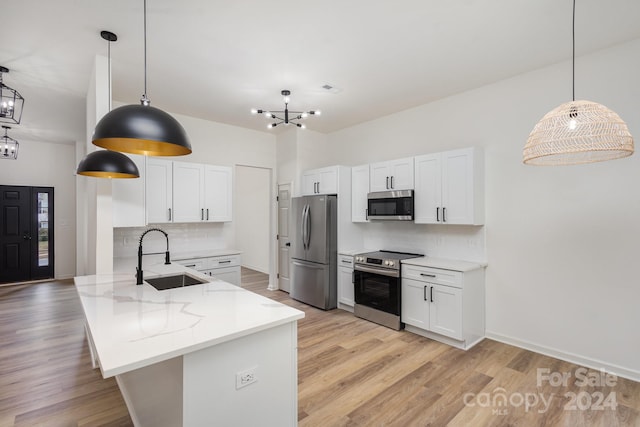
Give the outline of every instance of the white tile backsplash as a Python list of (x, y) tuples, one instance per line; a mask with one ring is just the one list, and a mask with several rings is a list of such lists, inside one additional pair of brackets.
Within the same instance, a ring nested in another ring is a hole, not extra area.
[[(232, 223), (183, 223), (179, 224), (159, 224), (146, 227), (114, 228), (114, 257), (136, 257), (140, 236), (149, 228), (159, 228), (165, 231), (169, 237), (171, 255), (187, 252), (215, 249), (222, 249), (233, 247), (235, 241)], [(144, 252), (162, 252), (166, 250), (166, 239), (160, 232), (152, 232), (145, 236), (143, 245)]]
[(364, 246), (376, 250), (381, 249), (422, 254), (432, 257), (472, 261), (477, 262), (486, 262), (485, 241), (485, 231), (483, 226), (437, 225), (416, 224), (408, 221), (377, 221), (366, 224), (364, 232)]

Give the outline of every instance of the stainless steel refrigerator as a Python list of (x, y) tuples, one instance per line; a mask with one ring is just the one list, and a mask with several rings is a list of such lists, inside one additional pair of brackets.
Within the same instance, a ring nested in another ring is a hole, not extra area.
[(326, 310), (336, 308), (337, 302), (337, 195), (318, 195), (292, 198), (293, 218), (292, 243), (291, 297), (307, 304)]

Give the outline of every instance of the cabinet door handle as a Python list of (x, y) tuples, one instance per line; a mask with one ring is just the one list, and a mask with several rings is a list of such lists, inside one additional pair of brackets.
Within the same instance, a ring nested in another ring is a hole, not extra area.
[(444, 207), (442, 208), (443, 212), (443, 222), (446, 222), (446, 207)]
[(369, 221), (368, 220), (368, 209), (365, 209), (365, 220)]
[(209, 210), (207, 207), (206, 212), (206, 219), (208, 222), (209, 218)]
[(394, 188), (394, 184), (393, 181), (394, 177), (392, 175), (390, 178), (390, 186), (392, 190)]
[(420, 273), (420, 276), (434, 278), (437, 276), (434, 274), (433, 274)]
[(427, 287), (426, 284), (423, 288), (423, 300), (426, 301), (427, 301), (426, 291)]
[(201, 209), (201, 220), (204, 220), (204, 209)]
[(171, 221), (172, 219), (172, 210), (170, 207), (168, 210), (168, 220)]
[(430, 302), (434, 302), (433, 297), (433, 286), (431, 286), (430, 293)]
[(389, 176), (387, 176), (386, 179), (386, 189), (389, 189)]

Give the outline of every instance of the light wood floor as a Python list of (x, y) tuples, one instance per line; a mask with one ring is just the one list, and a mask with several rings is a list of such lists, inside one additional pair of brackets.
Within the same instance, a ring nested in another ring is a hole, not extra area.
[[(299, 426), (640, 426), (640, 384), (619, 378), (613, 386), (577, 387), (574, 376), (579, 366), (489, 340), (466, 352), (405, 332), (397, 332), (357, 318), (341, 310), (325, 312), (294, 301), (283, 291), (266, 291), (267, 275), (243, 269), (243, 287), (305, 311), (306, 317), (299, 322)], [(131, 422), (115, 381), (102, 379), (99, 371), (91, 368), (88, 349), (84, 337), (81, 308), (71, 280), (0, 288), (0, 426), (132, 426)], [(537, 385), (537, 368), (548, 368), (551, 373), (572, 373), (567, 386)], [(617, 408), (613, 410), (602, 400), (603, 410), (579, 410), (578, 406), (598, 407), (599, 394), (616, 396)], [(582, 400), (576, 402), (576, 410), (566, 409), (571, 403), (564, 393), (573, 393)], [(540, 401), (534, 406), (534, 395), (544, 397), (548, 407)], [(527, 411), (521, 399), (528, 399), (532, 405)], [(500, 406), (500, 395), (507, 397), (507, 405)]]

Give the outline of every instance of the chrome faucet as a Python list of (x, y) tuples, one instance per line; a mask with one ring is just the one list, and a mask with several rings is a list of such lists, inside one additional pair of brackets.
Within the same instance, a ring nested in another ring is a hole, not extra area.
[(139, 241), (138, 254), (138, 265), (136, 271), (136, 285), (143, 285), (142, 255), (149, 255), (162, 254), (162, 252), (148, 253), (143, 253), (142, 246), (143, 239), (145, 235), (152, 231), (156, 231), (160, 232), (165, 235), (166, 241), (166, 252), (164, 252), (165, 256), (165, 265), (170, 264), (169, 243), (168, 234), (164, 231), (158, 228), (150, 228), (144, 232), (141, 236)]

